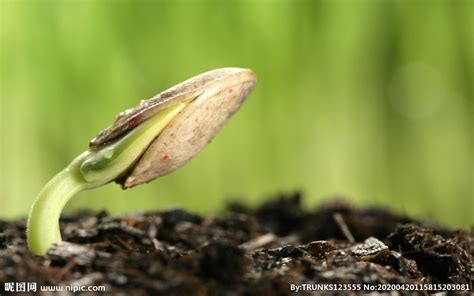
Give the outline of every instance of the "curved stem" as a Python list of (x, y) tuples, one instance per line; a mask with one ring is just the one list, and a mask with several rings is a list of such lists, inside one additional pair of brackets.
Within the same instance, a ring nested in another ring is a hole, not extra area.
[(87, 184), (81, 176), (79, 170), (79, 165), (88, 153), (83, 153), (65, 169), (59, 173), (51, 180), (45, 186), (38, 195), (31, 209), (28, 221), (27, 230), (27, 240), (28, 246), (31, 252), (37, 255), (43, 255), (53, 243), (61, 241), (61, 235), (58, 221), (62, 210), (70, 198), (79, 192), (87, 188)]
[(175, 116), (185, 107), (187, 103), (180, 103), (161, 111), (138, 126), (120, 139), (96, 151), (87, 151), (78, 156), (69, 166), (54, 177), (39, 193), (31, 209), (27, 227), (27, 240), (30, 251), (37, 255), (44, 255), (53, 243), (61, 241), (61, 235), (58, 221), (62, 210), (70, 198), (80, 191), (101, 186), (116, 179), (130, 168), (139, 158), (152, 142)]

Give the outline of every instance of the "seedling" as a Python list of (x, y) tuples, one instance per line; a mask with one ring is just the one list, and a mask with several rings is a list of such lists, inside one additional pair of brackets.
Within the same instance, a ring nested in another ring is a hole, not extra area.
[(62, 210), (70, 198), (80, 191), (95, 188), (114, 181), (120, 184), (125, 189), (149, 182), (158, 177), (172, 172), (183, 165), (198, 153), (216, 134), (249, 95), (256, 83), (256, 76), (250, 69), (232, 68), (223, 68), (200, 74), (169, 89), (148, 100), (143, 101), (136, 107), (120, 113), (114, 124), (100, 132), (90, 143), (89, 149), (74, 159), (64, 170), (59, 173), (41, 190), (33, 204), (28, 220), (27, 235), (28, 246), (31, 252), (38, 255), (44, 255), (51, 245), (62, 240), (59, 225), (59, 218)]

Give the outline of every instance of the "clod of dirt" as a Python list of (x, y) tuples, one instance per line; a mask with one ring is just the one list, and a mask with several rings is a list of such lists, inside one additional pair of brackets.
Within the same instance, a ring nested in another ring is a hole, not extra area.
[(178, 208), (159, 212), (140, 213), (111, 217), (104, 212), (97, 213), (85, 212), (61, 218), (61, 227), (65, 242), (54, 245), (45, 256), (34, 256), (26, 249), (25, 220), (0, 221), (0, 282), (36, 282), (38, 286), (45, 285), (103, 285), (111, 295), (290, 295), (290, 284), (339, 283), (414, 283), (419, 284), (442, 283), (472, 284), (473, 233), (434, 226), (377, 208), (355, 208), (342, 201), (328, 202), (311, 211), (302, 206), (302, 195), (298, 193), (271, 200), (254, 210), (242, 204), (232, 203), (223, 215), (203, 217)]
[(389, 235), (388, 240), (392, 248), (399, 249), (406, 258), (411, 259), (417, 262), (420, 271), (424, 271), (429, 270), (433, 281), (443, 283), (448, 283), (469, 284), (470, 278), (462, 275), (468, 275), (473, 267), (472, 256), (472, 251), (469, 241), (473, 239), (461, 231), (455, 231), (449, 234), (445, 233), (445, 237), (439, 234), (435, 234), (437, 230), (416, 225), (406, 224), (408, 225), (400, 225), (393, 233)]
[(356, 245), (355, 246), (351, 248), (352, 253), (357, 256), (365, 260), (368, 260), (375, 257), (382, 252), (388, 250), (388, 248), (384, 243), (373, 237), (368, 237), (362, 244)]

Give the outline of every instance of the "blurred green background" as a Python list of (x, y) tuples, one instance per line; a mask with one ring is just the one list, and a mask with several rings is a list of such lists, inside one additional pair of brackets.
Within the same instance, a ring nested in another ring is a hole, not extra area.
[(82, 208), (106, 209), (114, 213), (181, 205), (195, 211), (207, 212), (220, 209), (230, 199), (240, 199), (255, 205), (276, 192), (303, 190), (308, 207), (332, 196), (343, 196), (357, 204), (367, 203), (394, 207), (401, 212), (433, 219), (454, 226), (469, 227), (473, 222), (473, 80), (474, 53), (473, 38), (473, 1), (163, 1), (13, 1), (1, 0), (1, 54), (0, 58), (1, 94), (0, 217), (11, 218), (26, 215), (35, 196), (46, 182), (86, 148), (89, 140), (100, 130), (112, 122), (116, 114), (195, 74), (223, 66), (250, 67), (258, 74), (259, 82), (255, 91), (237, 114), (208, 147), (185, 167), (152, 183), (124, 191), (114, 184), (82, 193), (68, 203), (67, 210)]

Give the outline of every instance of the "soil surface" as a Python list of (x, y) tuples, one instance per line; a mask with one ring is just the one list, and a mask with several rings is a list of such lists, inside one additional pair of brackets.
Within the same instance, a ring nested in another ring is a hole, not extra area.
[[(378, 208), (355, 208), (342, 201), (332, 201), (321, 205), (315, 209), (307, 209), (302, 206), (300, 193), (279, 196), (254, 209), (238, 203), (229, 204), (225, 213), (205, 217), (179, 209), (114, 216), (110, 216), (105, 212), (96, 213), (84, 212), (60, 219), (64, 242), (53, 246), (45, 256), (34, 256), (26, 249), (25, 220), (9, 222), (0, 221), (0, 294), (5, 295), (3, 283), (36, 282), (38, 291), (41, 285), (105, 285), (106, 294), (119, 295), (290, 295), (299, 286), (299, 295), (322, 295), (362, 293), (357, 284), (373, 284), (382, 290), (384, 284), (441, 284), (441, 289), (449, 284), (456, 284), (460, 287), (472, 288), (474, 241), (473, 232), (456, 230), (415, 220)], [(410, 295), (429, 294), (435, 291), (399, 291), (390, 295)], [(333, 284), (324, 287), (325, 293), (316, 284)], [(340, 292), (335, 289), (353, 289), (353, 292)], [(68, 295), (67, 291), (50, 295)]]

